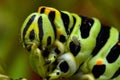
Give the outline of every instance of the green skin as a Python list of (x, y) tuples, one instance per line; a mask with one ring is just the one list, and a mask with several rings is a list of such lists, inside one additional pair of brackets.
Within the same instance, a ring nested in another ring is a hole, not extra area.
[[(81, 24), (81, 19), (78, 15), (69, 13), (70, 12), (62, 11), (64, 13), (68, 15), (70, 20), (70, 23), (68, 29), (69, 31), (73, 24), (73, 20), (72, 16), (74, 16), (76, 20), (73, 31), (72, 31), (71, 35), (68, 36), (64, 28), (64, 26), (62, 22), (62, 20), (58, 14), (56, 13), (57, 16), (55, 16), (54, 22), (57, 32), (61, 31), (64, 36), (66, 37), (67, 41), (63, 43), (59, 41), (60, 36), (57, 33), (57, 38), (55, 39), (54, 33), (51, 23), (49, 22), (48, 15), (37, 13), (37, 12), (30, 15), (25, 21), (21, 30), (21, 37), (23, 41), (23, 44), (26, 48), (31, 47), (30, 60), (32, 66), (35, 72), (36, 72), (44, 79), (49, 76), (49, 80), (59, 79), (60, 78), (64, 77), (69, 79), (73, 79), (76, 78), (76, 80), (86, 80), (84, 79), (93, 80), (109, 80), (110, 78), (113, 74), (120, 66), (120, 58), (114, 63), (112, 64), (108, 63), (105, 58), (108, 53), (108, 52), (113, 46), (115, 44), (118, 42), (118, 37), (119, 33), (118, 32), (115, 28), (111, 28), (110, 31), (110, 36), (104, 47), (100, 50), (97, 56), (93, 57), (92, 57), (91, 53), (95, 47), (96, 43), (96, 39), (100, 31), (101, 26), (99, 20), (95, 18), (91, 18), (94, 20), (94, 24), (92, 27), (88, 38), (84, 39), (81, 37), (81, 33), (79, 29)], [(99, 78), (95, 79), (92, 73), (92, 70), (96, 63), (99, 59), (102, 60), (103, 64), (105, 64), (107, 68), (106, 69), (104, 73)], [(43, 37), (41, 44), (41, 49), (38, 48), (38, 47), (40, 43), (38, 27), (38, 22), (37, 24), (38, 19), (41, 15), (42, 16), (43, 30), (45, 35)], [(79, 46), (80, 44), (81, 50), (75, 57), (70, 51), (69, 45), (71, 41), (77, 46)], [(36, 15), (37, 16), (30, 26), (29, 27), (29, 28), (26, 32), (25, 37), (23, 35), (24, 30), (25, 26), (32, 15)], [(68, 71), (66, 72), (61, 71), (60, 65), (65, 61), (67, 63), (69, 67)], [(31, 41), (29, 38), (31, 30), (34, 30), (35, 32), (35, 36), (34, 40)], [(42, 53), (47, 47), (49, 50), (49, 52), (48, 57), (44, 57), (43, 58)], [(51, 45), (47, 46), (47, 40), (48, 36), (52, 36)], [(53, 50), (57, 47), (60, 52), (60, 53), (58, 56), (56, 52)], [(73, 75), (78, 69), (79, 67), (82, 63), (84, 64), (80, 67), (80, 71), (75, 75)], [(52, 69), (53, 67), (57, 67), (52, 71), (47, 72), (48, 68)], [(118, 80), (120, 79), (119, 75), (118, 77), (113, 80)], [(55, 60), (57, 60), (57, 65), (54, 65)], [(60, 11), (56, 10), (54, 11), (60, 13), (58, 12)], [(24, 37), (24, 41), (23, 38), (23, 36)]]
[[(30, 53), (30, 62), (35, 72), (36, 72), (41, 75), (43, 78), (46, 77), (47, 74), (46, 74), (46, 71), (47, 71), (47, 66), (44, 66), (45, 63), (45, 60), (43, 58), (40, 51), (36, 46), (33, 45), (33, 49), (31, 50), (31, 53)], [(44, 67), (43, 66), (44, 66)], [(41, 73), (42, 72), (42, 73)]]

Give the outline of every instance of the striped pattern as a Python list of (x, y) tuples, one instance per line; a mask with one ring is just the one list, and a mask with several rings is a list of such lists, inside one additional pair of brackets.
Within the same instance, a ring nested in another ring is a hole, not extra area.
[(110, 27), (105, 26), (101, 25), (101, 29), (96, 39), (96, 45), (93, 51), (92, 50), (92, 55), (95, 56), (101, 49), (105, 44), (107, 41), (109, 37), (110, 31), (109, 32), (110, 28)]
[[(75, 60), (80, 60), (76, 63), (77, 67), (77, 68), (75, 72), (73, 72), (74, 75), (76, 71), (77, 73), (78, 68), (81, 67), (80, 69), (85, 73), (92, 73), (97, 80), (106, 79), (106, 80), (110, 79), (114, 79), (120, 75), (120, 65), (115, 65), (119, 63), (120, 64), (119, 58), (120, 48), (120, 41), (119, 32), (115, 29), (111, 28), (113, 27), (106, 26), (100, 23), (99, 20), (98, 20), (94, 18), (90, 18), (82, 16), (79, 16), (75, 14), (70, 13), (66, 11), (59, 11), (53, 8), (46, 7), (42, 6), (44, 7), (40, 7), (36, 13), (36, 15), (34, 14), (28, 17), (28, 19), (24, 22), (26, 22), (22, 29), (24, 30), (21, 33), (24, 44), (26, 47), (26, 49), (29, 44), (25, 41), (29, 41), (34, 42), (35, 40), (38, 41), (39, 44), (35, 43), (37, 44), (39, 49), (42, 50), (44, 45), (45, 50), (43, 50), (42, 55), (43, 53), (43, 57), (48, 57), (49, 54), (51, 49), (48, 48), (48, 46), (55, 46), (57, 45), (58, 46), (54, 49), (57, 55), (65, 51), (59, 50), (61, 46), (57, 44), (52, 44), (57, 40), (64, 46), (66, 51), (64, 52), (69, 52), (74, 56)], [(60, 64), (59, 65), (61, 72), (67, 73), (71, 68), (67, 61), (63, 61), (65, 62)], [(112, 70), (114, 71), (112, 73), (108, 73), (108, 70), (109, 66), (113, 67), (115, 66), (116, 68)], [(97, 62), (100, 58), (102, 61), (98, 66)], [(106, 78), (101, 78), (101, 76), (106, 76)], [(65, 69), (61, 66), (66, 66), (66, 69)], [(115, 38), (111, 35), (114, 34), (115, 36)], [(76, 44), (76, 41), (78, 41), (78, 44)], [(111, 42), (113, 41), (118, 41), (116, 42)], [(76, 37), (74, 40), (73, 37)], [(49, 77), (49, 79), (53, 76)], [(38, 30), (38, 35), (37, 33)], [(86, 66), (87, 63), (87, 68)], [(88, 68), (90, 69), (85, 69)]]
[(29, 27), (33, 21), (35, 17), (35, 15), (33, 15), (29, 20), (24, 28), (23, 33), (23, 41), (24, 41), (26, 33)]

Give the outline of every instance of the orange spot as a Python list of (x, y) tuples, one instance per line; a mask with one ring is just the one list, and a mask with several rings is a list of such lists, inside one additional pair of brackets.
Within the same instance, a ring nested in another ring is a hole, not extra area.
[(47, 8), (46, 11), (47, 14), (51, 11), (53, 10), (49, 8)]
[(102, 59), (100, 59), (96, 61), (96, 65), (102, 65), (103, 63)]
[(120, 46), (120, 42), (118, 42), (118, 46)]

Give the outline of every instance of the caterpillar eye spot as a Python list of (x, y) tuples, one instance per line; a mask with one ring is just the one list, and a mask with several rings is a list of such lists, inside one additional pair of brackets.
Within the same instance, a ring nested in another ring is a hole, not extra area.
[(53, 57), (56, 58), (56, 56)]
[(59, 73), (61, 72), (56, 72), (57, 75), (61, 74)]

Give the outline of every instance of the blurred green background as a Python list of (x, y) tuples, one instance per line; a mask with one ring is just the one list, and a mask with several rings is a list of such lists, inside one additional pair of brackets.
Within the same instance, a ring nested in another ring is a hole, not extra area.
[[(36, 75), (31, 69), (31, 68), (28, 61), (28, 54), (29, 54), (22, 46), (20, 38), (20, 29), (25, 18), (31, 13), (37, 11), (38, 7), (43, 5), (45, 6), (49, 6), (54, 7), (60, 10), (65, 10), (76, 13), (82, 15), (86, 16), (93, 17), (93, 16), (98, 18), (105, 24), (114, 26), (120, 30), (120, 14), (120, 0), (0, 0), (0, 59), (0, 73), (6, 74), (15, 79), (15, 78), (24, 77), (28, 78), (30, 80), (37, 80)], [(2, 70), (3, 67), (5, 71)]]

